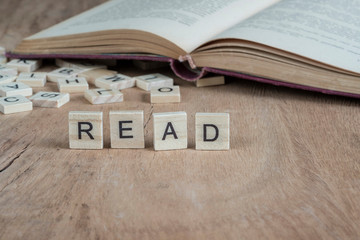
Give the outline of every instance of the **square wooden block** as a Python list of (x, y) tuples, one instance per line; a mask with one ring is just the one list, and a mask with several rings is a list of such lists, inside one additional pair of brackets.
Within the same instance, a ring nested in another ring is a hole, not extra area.
[(75, 78), (59, 79), (57, 84), (58, 86), (59, 91), (63, 93), (80, 93), (85, 91), (88, 90), (89, 86), (85, 78), (81, 77), (73, 77)]
[(196, 113), (195, 118), (195, 124), (196, 138), (195, 136), (196, 144), (196, 150), (230, 150), (230, 117), (228, 113)]
[(53, 82), (58, 82), (59, 79), (69, 78), (76, 77), (82, 70), (71, 68), (61, 68), (57, 69), (48, 73), (47, 74), (47, 80)]
[(17, 76), (18, 72), (18, 70), (16, 68), (7, 66), (6, 64), (0, 64), (0, 74), (15, 76)]
[(154, 150), (167, 150), (182, 149), (186, 149), (188, 144), (187, 139), (187, 116), (186, 112), (170, 112), (166, 113), (153, 113), (154, 129)]
[(119, 90), (113, 89), (104, 89), (98, 88), (100, 89), (95, 89), (87, 90), (85, 91), (84, 96), (91, 104), (101, 104), (110, 103), (123, 102), (123, 92), (122, 94)]
[(31, 101), (26, 98), (26, 97), (19, 95), (14, 95), (16, 96), (4, 97), (0, 98), (0, 111), (4, 114), (9, 114), (14, 113), (27, 111), (31, 111), (33, 106)]
[(55, 62), (58, 67), (66, 68), (70, 68), (82, 70), (101, 69), (106, 69), (107, 67), (106, 65), (102, 65), (94, 63), (89, 61), (81, 60), (72, 60), (56, 59)]
[(7, 63), (7, 66), (16, 68), (18, 71), (19, 72), (32, 72), (36, 70), (41, 66), (42, 62), (41, 60), (36, 60), (18, 59), (14, 59)]
[(28, 86), (35, 87), (41, 87), (45, 86), (47, 75), (47, 73), (43, 72), (37, 72), (27, 73), (23, 72), (21, 73), (20, 73), (16, 80), (17, 82), (21, 82), (27, 84)]
[(37, 107), (54, 108), (58, 108), (62, 106), (70, 101), (70, 97), (69, 93), (49, 92), (39, 92), (29, 98), (33, 103), (33, 106)]
[(110, 116), (110, 128), (111, 144), (111, 148), (145, 148), (144, 135), (144, 130), (143, 121), (144, 123), (143, 111), (110, 111), (109, 118)]
[(210, 77), (198, 79), (196, 82), (196, 87), (201, 87), (212, 86), (223, 85), (225, 84), (225, 80), (224, 76), (216, 76), (214, 77)]
[(134, 77), (134, 78), (136, 81), (136, 85), (137, 87), (147, 91), (149, 91), (154, 87), (169, 87), (173, 86), (173, 79), (164, 75), (157, 73), (153, 74), (151, 74)]
[(102, 112), (80, 111), (70, 111), (69, 114), (69, 144), (70, 148), (75, 149), (103, 149), (103, 116)]
[(180, 90), (179, 86), (173, 86), (171, 87), (155, 87), (151, 89), (151, 103), (174, 103), (179, 102), (181, 101)]
[(104, 69), (91, 69), (93, 70), (89, 70), (79, 73), (78, 76), (81, 77), (85, 77), (90, 84), (95, 85), (95, 80), (102, 77), (107, 76), (112, 76), (117, 74), (117, 72), (115, 71)]
[(31, 87), (23, 83), (17, 82), (11, 82), (9, 83), (0, 85), (0, 96), (5, 97), (13, 96), (18, 95), (27, 96), (31, 96), (33, 93), (33, 91)]
[(133, 87), (135, 86), (135, 79), (132, 78), (128, 76), (121, 74), (115, 74), (117, 75), (104, 76), (96, 79), (95, 81), (95, 85), (98, 87), (106, 89), (116, 89), (120, 90)]
[(2, 74), (0, 72), (0, 85), (10, 83), (15, 81), (17, 77), (17, 76), (12, 75), (8, 75)]

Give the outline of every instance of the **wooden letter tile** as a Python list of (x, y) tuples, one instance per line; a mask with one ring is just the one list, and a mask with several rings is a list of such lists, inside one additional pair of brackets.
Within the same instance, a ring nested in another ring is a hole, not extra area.
[(202, 78), (197, 80), (196, 83), (196, 87), (203, 87), (210, 86), (223, 85), (225, 84), (225, 80), (224, 76), (216, 76), (214, 77)]
[(18, 59), (14, 59), (7, 63), (7, 66), (13, 67), (17, 69), (19, 73), (20, 72), (32, 72), (38, 69), (41, 65), (42, 61), (40, 60), (36, 60)]
[(116, 89), (120, 90), (133, 87), (135, 86), (135, 79), (132, 78), (128, 76), (121, 74), (115, 74), (117, 75), (104, 76), (96, 79), (95, 81), (95, 85), (98, 87), (106, 89)]
[(20, 73), (16, 80), (17, 82), (21, 82), (26, 84), (32, 87), (41, 87), (45, 86), (46, 81), (46, 77), (47, 73), (43, 72), (39, 72), (27, 73), (23, 72), (21, 73)]
[(180, 102), (181, 98), (180, 97), (180, 90), (179, 86), (174, 86), (170, 87), (155, 87), (151, 89), (151, 103), (171, 103)]
[(0, 64), (0, 74), (15, 76), (17, 76), (18, 72), (17, 68), (7, 66), (6, 64)]
[(230, 150), (230, 117), (228, 113), (196, 113), (195, 117), (196, 141), (196, 150)]
[(13, 75), (9, 75), (3, 74), (0, 73), (0, 85), (9, 83), (14, 82), (17, 77)]
[(85, 91), (88, 90), (89, 87), (87, 82), (85, 78), (79, 77), (74, 77), (76, 78), (59, 79), (57, 84), (58, 86), (59, 91), (63, 93), (80, 93)]
[(37, 107), (54, 108), (58, 108), (70, 101), (70, 98), (69, 93), (49, 92), (39, 92), (29, 98), (33, 103), (33, 106)]
[(31, 87), (23, 83), (17, 82), (13, 82), (9, 83), (0, 85), (0, 96), (5, 97), (13, 96), (15, 95), (30, 96), (32, 95), (33, 91)]
[(52, 82), (58, 82), (59, 79), (61, 79), (75, 77), (79, 74), (82, 70), (71, 68), (60, 68), (48, 73), (47, 75), (47, 79)]
[(134, 77), (134, 78), (136, 81), (136, 85), (137, 87), (147, 91), (149, 91), (154, 87), (169, 87), (173, 86), (173, 79), (161, 74), (157, 73), (153, 74), (145, 75)]
[(103, 149), (103, 116), (102, 112), (78, 111), (69, 112), (69, 142), (70, 148), (79, 149)]
[(123, 95), (119, 90), (113, 89), (104, 89), (98, 88), (100, 89), (95, 89), (87, 90), (85, 91), (84, 96), (90, 103), (95, 104), (114, 103), (123, 101)]
[(187, 148), (187, 116), (186, 112), (171, 112), (167, 113), (153, 113), (154, 133), (154, 150), (164, 150), (183, 149)]
[(0, 111), (5, 114), (17, 113), (18, 112), (31, 111), (33, 106), (31, 101), (29, 101), (26, 97), (19, 95), (14, 95), (16, 96), (4, 97), (0, 98)]
[(115, 71), (104, 69), (92, 69), (94, 70), (89, 70), (82, 72), (77, 75), (80, 77), (85, 77), (90, 84), (95, 85), (95, 80), (102, 77), (106, 76), (110, 76), (115, 75), (118, 73)]
[(110, 128), (111, 144), (111, 148), (145, 148), (144, 137), (143, 115), (143, 111), (110, 111), (109, 118), (110, 116)]

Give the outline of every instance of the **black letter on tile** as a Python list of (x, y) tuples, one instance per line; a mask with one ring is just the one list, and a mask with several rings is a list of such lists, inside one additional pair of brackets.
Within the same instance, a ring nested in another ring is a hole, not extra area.
[[(206, 142), (211, 142), (216, 141), (219, 136), (219, 132), (218, 127), (212, 124), (204, 124), (203, 127), (204, 134), (203, 137), (203, 141)], [(211, 139), (207, 138), (207, 127), (211, 127), (215, 129), (215, 137)]]
[(133, 138), (133, 136), (125, 136), (123, 135), (123, 131), (130, 131), (133, 129), (131, 128), (123, 128), (123, 123), (133, 123), (133, 121), (119, 121), (119, 137), (122, 138)]
[[(88, 122), (78, 122), (78, 138), (81, 139), (82, 139), (81, 133), (83, 132), (87, 133), (90, 138), (90, 139), (94, 140), (94, 138), (90, 132), (93, 128), (93, 127), (92, 123)], [(90, 128), (86, 129), (82, 129), (82, 125), (86, 125)]]
[[(171, 122), (168, 122), (168, 123), (165, 130), (162, 140), (165, 140), (167, 135), (174, 135), (174, 138), (177, 139), (178, 139), (177, 135)], [(169, 127), (171, 131), (169, 133)]]

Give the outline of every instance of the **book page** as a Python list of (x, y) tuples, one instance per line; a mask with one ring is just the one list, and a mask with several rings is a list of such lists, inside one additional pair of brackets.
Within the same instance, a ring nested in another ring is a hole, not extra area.
[(217, 34), (246, 18), (253, 15), (267, 7), (279, 1), (280, 0), (258, 0), (254, 1), (244, 0), (183, 0), (179, 1), (159, 0), (113, 0), (92, 9), (30, 37), (26, 39), (34, 39), (67, 35), (81, 33), (85, 33), (97, 31), (119, 29), (131, 29), (144, 31), (153, 33), (169, 40), (177, 45), (188, 53)]
[(354, 72), (360, 73), (360, 0), (284, 0), (279, 3), (246, 20), (239, 24), (215, 37), (214, 39), (231, 38), (236, 38), (253, 41), (264, 44), (300, 55), (334, 66)]

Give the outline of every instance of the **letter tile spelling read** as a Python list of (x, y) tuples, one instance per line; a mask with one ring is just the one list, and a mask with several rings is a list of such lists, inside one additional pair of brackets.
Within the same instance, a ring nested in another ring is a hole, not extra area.
[(101, 104), (110, 103), (123, 102), (123, 92), (122, 94), (119, 90), (111, 89), (105, 89), (97, 88), (99, 89), (94, 89), (86, 90), (84, 94), (85, 99), (86, 99), (92, 104)]
[(228, 113), (196, 113), (195, 118), (195, 128), (196, 134), (195, 138), (196, 142), (196, 150), (229, 150), (230, 146), (230, 117)]
[(155, 87), (151, 89), (151, 103), (173, 103), (180, 102), (181, 99), (180, 94), (180, 90), (179, 86), (174, 86), (170, 87)]
[(19, 72), (32, 72), (36, 70), (41, 66), (42, 62), (41, 60), (34, 60), (18, 59), (14, 59), (7, 63), (7, 66), (16, 68), (18, 71)]
[(33, 103), (33, 106), (37, 107), (54, 108), (59, 108), (70, 101), (70, 97), (69, 93), (49, 92), (39, 92), (29, 98)]
[(59, 79), (57, 83), (58, 88), (60, 92), (65, 93), (81, 93), (86, 91), (87, 89), (88, 91), (89, 86), (85, 78), (81, 77), (75, 77), (73, 78)]
[(83, 71), (79, 69), (67, 68), (58, 68), (60, 69), (56, 69), (51, 72), (50, 71), (47, 75), (47, 80), (53, 82), (58, 82), (59, 79), (61, 79), (75, 77), (81, 72)]
[(109, 118), (110, 116), (110, 128), (111, 144), (111, 148), (144, 148), (145, 146), (144, 140), (143, 111), (110, 111)]
[(187, 142), (187, 116), (186, 112), (170, 112), (166, 113), (153, 113), (154, 129), (154, 150), (164, 150), (183, 149), (187, 148), (188, 143)]
[(2, 74), (0, 71), (0, 85), (10, 83), (10, 82), (14, 82), (16, 80), (17, 76), (15, 75), (10, 75)]
[(96, 79), (95, 81), (95, 85), (98, 87), (106, 89), (115, 89), (120, 90), (128, 88), (131, 88), (135, 86), (135, 79), (132, 78), (128, 76), (121, 74), (115, 74), (117, 75), (104, 76)]
[(43, 72), (37, 72), (27, 73), (23, 72), (21, 73), (20, 73), (16, 80), (17, 82), (21, 82), (26, 84), (31, 87), (41, 87), (45, 86), (46, 81), (47, 77), (47, 73)]
[(17, 113), (18, 112), (31, 111), (33, 108), (32, 102), (30, 101), (25, 97), (21, 95), (17, 95), (13, 96), (0, 98), (0, 111), (5, 114)]
[(31, 96), (33, 93), (33, 91), (31, 87), (25, 84), (18, 82), (10, 82), (12, 83), (4, 84), (0, 85), (0, 96), (5, 97), (18, 95), (27, 96)]
[(145, 75), (134, 77), (134, 78), (136, 81), (136, 85), (137, 87), (147, 91), (149, 91), (154, 87), (169, 87), (173, 86), (173, 79), (164, 75), (157, 73), (153, 74)]
[(75, 149), (103, 149), (103, 116), (102, 112), (78, 111), (69, 112), (69, 142), (70, 148)]

